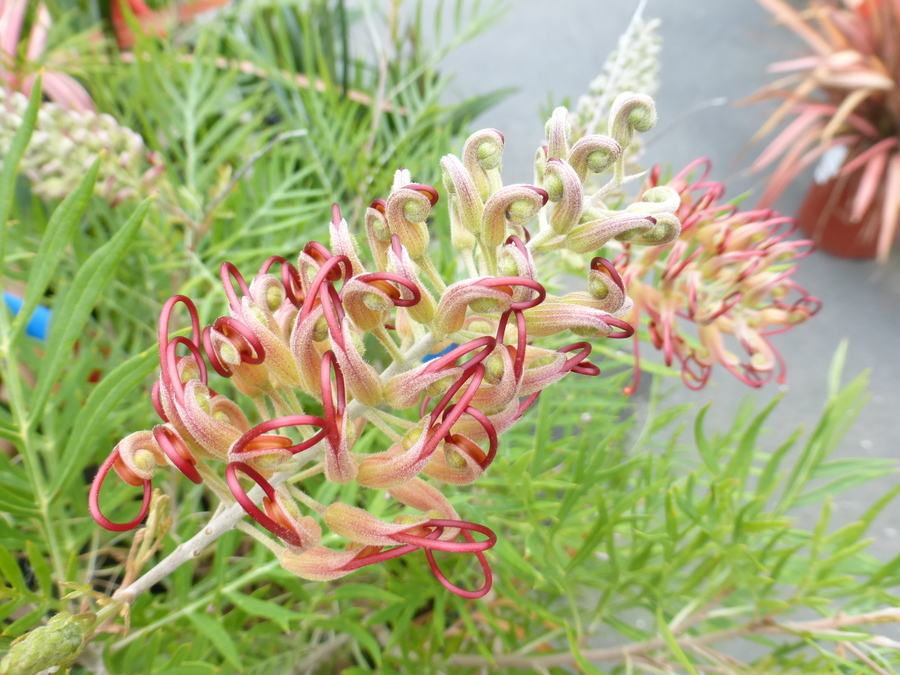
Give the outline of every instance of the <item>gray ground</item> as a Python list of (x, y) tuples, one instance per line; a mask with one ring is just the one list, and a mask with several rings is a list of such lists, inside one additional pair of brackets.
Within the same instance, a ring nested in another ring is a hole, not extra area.
[[(741, 161), (735, 159), (766, 116), (766, 108), (732, 106), (771, 79), (764, 71), (769, 62), (802, 55), (803, 46), (787, 32), (773, 26), (768, 14), (752, 0), (649, 0), (644, 15), (663, 19), (662, 85), (657, 100), (660, 123), (650, 135), (644, 161), (669, 163), (678, 168), (697, 157), (706, 155), (714, 161), (713, 179), (725, 182), (732, 197), (751, 188), (760, 193), (760, 178), (746, 175), (745, 168), (760, 149), (751, 150)], [(826, 369), (842, 337), (851, 339), (845, 379), (870, 368), (872, 398), (838, 452), (843, 456), (897, 457), (900, 449), (900, 246), (888, 265), (840, 260), (818, 252), (803, 261), (796, 279), (824, 301), (824, 309), (813, 320), (774, 340), (789, 364), (789, 390), (769, 424), (771, 440), (783, 440), (796, 425), (813, 426), (826, 400)], [(577, 101), (628, 24), (637, 2), (623, 0), (516, 0), (501, 24), (447, 58), (445, 69), (457, 72), (454, 95), (464, 96), (514, 85), (520, 91), (475, 124), (500, 129), (506, 134), (505, 168), (507, 182), (530, 182), (533, 151), (542, 139), (543, 123), (537, 111), (549, 101), (569, 96)], [(719, 369), (708, 387), (697, 393), (682, 391), (676, 397), (703, 403), (716, 399), (710, 419), (722, 429), (729, 421), (736, 403), (747, 393), (747, 388)], [(900, 480), (895, 473), (873, 485), (838, 497), (836, 518), (845, 523), (859, 515), (873, 499)], [(874, 552), (885, 560), (900, 552), (896, 505), (876, 524)], [(777, 205), (784, 213), (794, 214), (807, 188), (802, 180), (795, 183)], [(758, 395), (766, 401), (778, 391), (774, 383)], [(707, 105), (720, 97), (728, 101), (723, 105)]]

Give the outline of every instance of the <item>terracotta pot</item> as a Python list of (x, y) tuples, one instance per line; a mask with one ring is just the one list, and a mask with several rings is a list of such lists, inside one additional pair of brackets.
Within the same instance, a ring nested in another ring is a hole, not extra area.
[(837, 177), (823, 184), (813, 183), (800, 207), (797, 220), (802, 230), (823, 250), (837, 257), (855, 259), (875, 259), (877, 242), (881, 218), (882, 190), (880, 189), (868, 210), (860, 221), (851, 221), (852, 203), (857, 190), (861, 172), (857, 170), (848, 176)]

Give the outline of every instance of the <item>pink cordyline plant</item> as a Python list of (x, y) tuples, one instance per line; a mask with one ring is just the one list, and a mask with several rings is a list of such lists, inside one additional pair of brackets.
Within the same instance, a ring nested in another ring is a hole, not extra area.
[[(789, 238), (797, 228), (794, 220), (769, 209), (741, 211), (735, 203), (721, 203), (725, 190), (723, 184), (707, 180), (710, 165), (707, 159), (696, 159), (667, 183), (681, 196), (677, 214), (683, 226), (679, 240), (666, 247), (638, 250), (625, 243), (614, 267), (603, 262), (601, 271), (613, 276), (619, 284), (627, 284), (634, 306), (628, 318), (636, 326), (645, 318), (652, 344), (663, 352), (667, 365), (679, 364), (684, 384), (693, 389), (703, 388), (717, 362), (746, 385), (759, 388), (774, 378), (780, 383), (785, 383), (785, 363), (768, 337), (788, 330), (816, 314), (821, 303), (793, 279), (794, 262), (808, 255), (814, 246), (811, 240)], [(698, 341), (683, 334), (678, 319), (695, 323)], [(651, 172), (644, 189), (654, 190), (661, 176), (658, 165)], [(745, 356), (741, 357), (729, 347), (729, 340), (739, 345)], [(636, 357), (635, 388), (640, 380), (640, 365)], [(637, 357), (640, 343), (635, 338), (634, 349)]]
[[(446, 497), (428, 479), (455, 485), (471, 485), (493, 464), (499, 448), (499, 436), (521, 418), (545, 388), (572, 373), (596, 377), (601, 371), (587, 360), (592, 346), (582, 339), (556, 349), (536, 341), (570, 331), (581, 338), (630, 338), (634, 329), (619, 317), (631, 306), (618, 276), (605, 259), (594, 259), (586, 291), (553, 298), (538, 279), (535, 253), (565, 250), (588, 254), (614, 238), (633, 246), (665, 244), (679, 236), (677, 192), (658, 186), (624, 211), (606, 211), (599, 193), (587, 199), (581, 189), (589, 172), (614, 171), (606, 192), (625, 182), (622, 151), (635, 132), (650, 129), (656, 117), (649, 97), (624, 94), (614, 104), (609, 126), (614, 136), (588, 136), (569, 147), (566, 110), (558, 109), (548, 124), (548, 144), (539, 153), (539, 185), (501, 185), (500, 164), (504, 138), (497, 130), (481, 130), (467, 140), (461, 158), (449, 154), (441, 162), (452, 230), (449, 238), (468, 274), (452, 284), (443, 279), (430, 258), (431, 234), (426, 222), (440, 197), (435, 187), (413, 183), (407, 171), (398, 171), (389, 197), (373, 201), (365, 215), (368, 261), (336, 205), (330, 222), (330, 247), (311, 241), (294, 264), (279, 255), (268, 258), (250, 282), (228, 261), (220, 269), (230, 313), (202, 329), (193, 301), (176, 294), (163, 307), (158, 328), (160, 375), (151, 397), (162, 424), (122, 439), (102, 465), (90, 491), (90, 510), (99, 525), (120, 532), (138, 526), (150, 508), (155, 468), (170, 463), (195, 483), (205, 483), (226, 503), (235, 501), (280, 542), (266, 541), (286, 569), (308, 580), (332, 580), (371, 564), (422, 550), (436, 579), (451, 591), (466, 598), (479, 598), (490, 590), (492, 575), (485, 553), (497, 540), (489, 527), (462, 520)], [(329, 482), (385, 491), (400, 505), (416, 512), (386, 521), (351, 503), (320, 503), (302, 489), (302, 481), (320, 473)], [(111, 468), (128, 484), (144, 489), (141, 512), (128, 523), (113, 522), (100, 511), (99, 492)], [(434, 551), (476, 555), (485, 580), (477, 590), (465, 590), (448, 581), (435, 561)], [(254, 423), (236, 402), (210, 388), (211, 373), (231, 379), (238, 390), (254, 402), (262, 422)], [(366, 453), (356, 444), (370, 423), (392, 440), (388, 448)], [(189, 317), (190, 334), (171, 337), (173, 313), (180, 304)], [(349, 542), (343, 550), (322, 546), (322, 524)], [(532, 238), (526, 226), (536, 218), (540, 229)]]
[(142, 0), (110, 0), (110, 16), (117, 43), (120, 49), (129, 49), (135, 46), (135, 37), (126, 15), (126, 11), (133, 16), (135, 24), (145, 34), (156, 34), (163, 38), (166, 34), (166, 30), (178, 24), (187, 22), (199, 15), (219, 8), (229, 3), (231, 0), (195, 0), (191, 2), (176, 2), (156, 10), (152, 9)]
[(95, 112), (96, 108), (90, 95), (80, 83), (71, 76), (54, 68), (51, 63), (44, 63), (47, 38), (51, 24), (51, 18), (45, 3), (38, 4), (25, 49), (24, 60), (19, 54), (19, 45), (29, 4), (28, 0), (0, 0), (0, 74), (6, 87), (29, 96), (39, 68), (44, 67), (42, 82), (43, 93), (50, 99), (64, 108), (78, 112)]

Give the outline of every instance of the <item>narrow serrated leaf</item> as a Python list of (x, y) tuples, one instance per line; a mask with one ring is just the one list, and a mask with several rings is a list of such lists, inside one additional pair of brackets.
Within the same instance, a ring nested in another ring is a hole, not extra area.
[(289, 628), (289, 622), (313, 618), (317, 615), (297, 612), (284, 607), (276, 603), (244, 594), (236, 591), (228, 591), (224, 595), (240, 609), (250, 615), (270, 619), (280, 625), (286, 632)]
[(841, 389), (841, 377), (845, 366), (849, 343), (845, 337), (841, 341), (833, 357), (829, 368), (828, 377), (828, 389), (830, 397), (835, 397)]
[(44, 405), (66, 362), (71, 356), (73, 346), (80, 335), (87, 320), (140, 227), (152, 201), (148, 199), (141, 203), (132, 215), (110, 240), (91, 255), (79, 269), (69, 289), (54, 306), (54, 314), (39, 377), (31, 401), (31, 421), (37, 421), (43, 413)]
[(367, 584), (362, 584), (352, 583), (341, 585), (334, 589), (331, 595), (335, 600), (344, 599), (354, 599), (367, 598), (389, 603), (403, 602), (404, 598), (385, 589)]
[(48, 597), (52, 597), (53, 591), (53, 585), (51, 569), (46, 559), (40, 552), (33, 542), (29, 540), (26, 543), (26, 551), (30, 565), (43, 595)]
[(22, 335), (34, 311), (40, 302), (66, 250), (83, 215), (92, 194), (100, 166), (99, 156), (86, 173), (77, 188), (64, 199), (54, 211), (50, 218), (34, 259), (34, 264), (29, 274), (22, 305), (13, 323), (9, 337), (13, 343)]
[(138, 387), (153, 370), (157, 362), (158, 352), (155, 346), (133, 357), (116, 368), (102, 379), (92, 392), (84, 406), (79, 412), (63, 453), (59, 468), (55, 473), (50, 494), (56, 494), (72, 480), (80, 475), (80, 469), (90, 458), (91, 452), (97, 449), (89, 441), (95, 437), (102, 424), (126, 394)]
[(49, 604), (41, 604), (12, 623), (4, 627), (2, 633), (3, 636), (13, 638), (18, 637), (37, 625), (48, 611)]
[[(378, 642), (370, 632), (352, 621), (337, 619), (316, 620), (315, 625), (319, 627), (336, 631), (339, 633), (346, 633), (371, 654), (377, 665), (381, 665), (382, 660), (381, 653), (381, 648)], [(416, 608), (411, 606), (410, 609), (409, 619), (411, 619)]]
[(210, 640), (216, 649), (231, 665), (240, 670), (242, 666), (239, 654), (236, 646), (231, 636), (225, 628), (210, 616), (194, 612), (189, 612), (188, 617), (198, 630)]
[(680, 646), (663, 618), (661, 610), (657, 614), (657, 627), (661, 636), (674, 657), (691, 675), (698, 675), (697, 671)]
[(27, 593), (27, 588), (24, 577), (15, 558), (4, 547), (0, 546), (0, 572), (8, 583), (16, 590), (22, 593)]
[(16, 183), (17, 174), (20, 161), (29, 143), (36, 124), (39, 109), (42, 98), (42, 74), (39, 73), (34, 81), (28, 105), (23, 115), (22, 120), (11, 142), (8, 150), (3, 157), (3, 167), (0, 173), (0, 266), (5, 260), (6, 225), (10, 215)]
[(699, 412), (695, 419), (694, 428), (695, 443), (703, 461), (706, 466), (713, 475), (718, 475), (719, 469), (715, 456), (703, 429), (703, 425), (705, 417), (710, 407), (711, 403), (704, 406)]

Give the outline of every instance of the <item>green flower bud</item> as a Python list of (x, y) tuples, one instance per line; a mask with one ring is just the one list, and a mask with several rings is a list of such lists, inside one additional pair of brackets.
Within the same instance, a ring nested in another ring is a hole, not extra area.
[(37, 628), (22, 636), (12, 643), (8, 653), (0, 663), (0, 675), (31, 675), (55, 666), (66, 667), (72, 664), (82, 651), (85, 643), (85, 637), (95, 622), (96, 616), (89, 612), (72, 616), (67, 612), (61, 612), (50, 620), (47, 625)]

